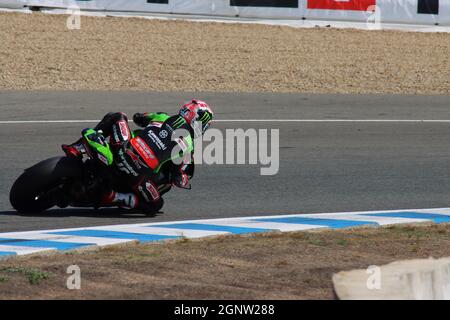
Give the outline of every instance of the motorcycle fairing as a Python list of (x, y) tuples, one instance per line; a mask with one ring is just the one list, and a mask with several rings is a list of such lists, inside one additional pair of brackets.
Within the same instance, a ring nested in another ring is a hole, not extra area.
[(113, 153), (112, 153), (108, 143), (104, 140), (103, 136), (93, 129), (85, 129), (82, 133), (85, 140), (90, 148), (97, 154), (97, 158), (103, 163), (108, 166), (112, 164), (114, 160)]

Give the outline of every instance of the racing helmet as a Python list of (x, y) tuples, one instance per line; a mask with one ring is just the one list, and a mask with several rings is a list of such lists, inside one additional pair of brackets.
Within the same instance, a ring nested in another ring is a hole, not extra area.
[(201, 123), (201, 134), (203, 134), (208, 128), (213, 117), (213, 112), (210, 106), (206, 102), (196, 99), (192, 99), (189, 103), (185, 104), (179, 111), (179, 115), (185, 119), (187, 123), (191, 126), (196, 134), (199, 128), (195, 127), (195, 125)]

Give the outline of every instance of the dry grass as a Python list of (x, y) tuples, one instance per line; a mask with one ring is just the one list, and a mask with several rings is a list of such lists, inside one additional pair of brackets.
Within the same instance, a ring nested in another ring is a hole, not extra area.
[[(395, 226), (387, 228), (374, 228), (316, 232), (304, 232), (277, 234), (264, 234), (251, 237), (231, 236), (197, 240), (185, 240), (162, 244), (132, 245), (107, 247), (95, 252), (82, 252), (18, 258), (0, 261), (0, 299), (51, 298), (82, 299), (113, 298), (128, 299), (333, 299), (331, 275), (338, 271), (383, 264), (402, 259), (450, 256), (450, 224), (426, 226)], [(67, 266), (77, 264), (81, 269), (81, 290), (66, 290)], [(28, 274), (47, 275), (37, 283), (31, 283)], [(19, 268), (24, 272), (7, 272)]]
[(349, 93), (379, 93), (446, 94), (450, 93), (450, 34), (411, 33), (394, 31), (365, 31), (318, 28), (314, 29), (297, 29), (286, 27), (271, 26), (148, 20), (129, 18), (106, 18), (82, 17), (81, 30), (69, 30), (65, 27), (67, 17), (56, 15), (0, 13), (0, 89), (119, 89), (173, 91), (227, 91)]

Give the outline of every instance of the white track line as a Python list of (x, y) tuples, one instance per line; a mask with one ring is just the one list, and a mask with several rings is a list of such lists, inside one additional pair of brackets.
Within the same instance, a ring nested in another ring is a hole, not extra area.
[(0, 121), (0, 124), (30, 124), (37, 123), (35, 124), (42, 123), (93, 123), (101, 121), (99, 120), (20, 120), (16, 121)]
[[(424, 119), (425, 120), (415, 119), (219, 119), (217, 120), (212, 120), (215, 122), (288, 122), (311, 123), (321, 122), (328, 123), (326, 122), (333, 123), (378, 123), (376, 122), (383, 123), (450, 123), (450, 120)], [(101, 120), (16, 120), (1, 120), (0, 124), (34, 124), (65, 123), (95, 123)]]

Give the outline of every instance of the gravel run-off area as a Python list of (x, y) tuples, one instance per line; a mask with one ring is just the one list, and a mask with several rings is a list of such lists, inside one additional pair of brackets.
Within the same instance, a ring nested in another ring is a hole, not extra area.
[(449, 94), (450, 90), (450, 35), (446, 33), (427, 33), (392, 31), (369, 31), (324, 28), (304, 29), (278, 26), (151, 20), (137, 18), (103, 17), (81, 17), (81, 30), (69, 30), (66, 26), (67, 15), (0, 13), (0, 89), (55, 89), (189, 91), (355, 93)]

